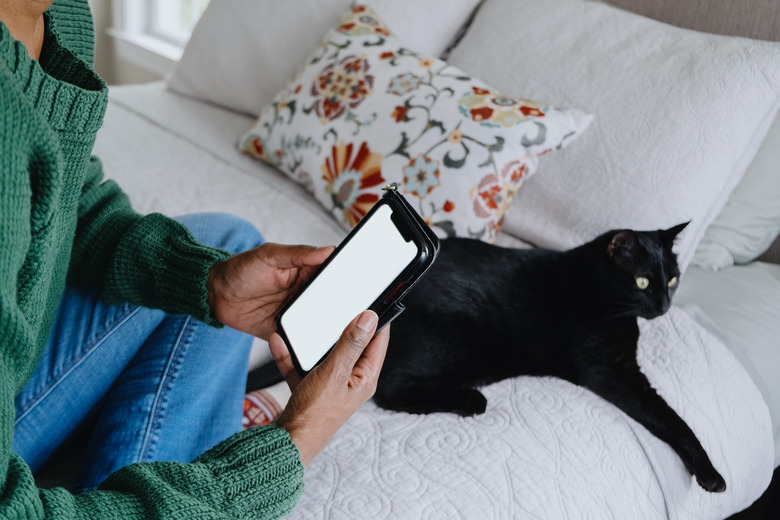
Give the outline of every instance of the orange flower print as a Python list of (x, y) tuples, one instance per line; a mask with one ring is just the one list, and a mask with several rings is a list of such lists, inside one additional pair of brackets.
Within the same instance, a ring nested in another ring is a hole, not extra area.
[(379, 199), (379, 195), (365, 190), (381, 185), (386, 182), (382, 175), (381, 168), (382, 154), (371, 152), (367, 145), (364, 141), (358, 148), (355, 144), (340, 141), (337, 146), (332, 147), (331, 154), (322, 166), (322, 178), (327, 182), (326, 191), (331, 196), (334, 206), (342, 211), (344, 222), (353, 227), (365, 216), (367, 212)]
[(419, 60), (418, 64), (421, 68), (426, 69), (431, 69), (435, 63), (434, 59), (428, 58), (423, 58)]
[(382, 52), (379, 56), (380, 59), (389, 59), (395, 57), (395, 53), (391, 51), (384, 51), (386, 52)]
[(268, 163), (276, 165), (277, 163), (273, 154), (269, 153), (267, 145), (263, 139), (258, 136), (254, 136), (249, 143), (245, 145), (244, 149), (248, 154), (256, 157)]
[(498, 208), (501, 201), (502, 189), (497, 177), (493, 174), (487, 174), (480, 182), (476, 189), (476, 194), (474, 197), (474, 211), (477, 216), (483, 218), (487, 218), (493, 215)]
[(448, 200), (447, 200), (443, 206), (443, 210), (448, 213), (453, 211), (455, 209), (455, 205), (452, 201)]
[(462, 141), (463, 136), (462, 132), (458, 129), (454, 129), (448, 136), (447, 138), (448, 142), (452, 143), (453, 144), (460, 144)]
[(262, 139), (259, 137), (255, 137), (251, 142), (251, 152), (259, 157), (265, 156), (265, 146)]
[(405, 119), (407, 108), (404, 106), (396, 106), (391, 116), (397, 123), (403, 122)]
[(464, 94), (459, 101), (459, 110), (464, 116), (485, 126), (507, 128), (524, 121), (531, 117), (540, 118), (545, 116), (545, 107), (528, 100), (517, 98), (510, 98), (489, 90), (473, 86), (471, 91)]
[(388, 37), (391, 33), (385, 24), (380, 21), (373, 10), (366, 6), (357, 5), (353, 7), (351, 12), (342, 19), (337, 30), (341, 33), (353, 36), (366, 36), (374, 34), (379, 34)]
[(528, 117), (541, 117), (545, 115), (539, 106), (535, 104), (531, 104), (531, 102), (526, 101), (526, 103), (518, 108), (522, 113)]
[(344, 58), (337, 64), (332, 63), (325, 67), (312, 84), (311, 93), (316, 99), (314, 107), (317, 114), (324, 122), (336, 119), (344, 114), (348, 108), (354, 108), (373, 93), (373, 76), (368, 74), (369, 64), (364, 56), (351, 55)]
[(489, 234), (499, 229), (506, 214), (509, 210), (512, 201), (523, 182), (528, 167), (526, 161), (516, 160), (508, 163), (503, 167), (499, 176), (492, 173), (485, 175), (477, 186), (470, 191), (470, 196), (473, 200), (474, 213), (481, 218), (493, 218), (487, 229)]
[(524, 178), (523, 177), (527, 171), (527, 163), (515, 160), (508, 163), (503, 168), (501, 173), (503, 178), (508, 180), (508, 181), (513, 184), (517, 183)]
[(494, 109), (490, 107), (478, 107), (470, 110), (471, 117), (474, 121), (479, 122), (487, 120), (490, 120), (494, 113)]

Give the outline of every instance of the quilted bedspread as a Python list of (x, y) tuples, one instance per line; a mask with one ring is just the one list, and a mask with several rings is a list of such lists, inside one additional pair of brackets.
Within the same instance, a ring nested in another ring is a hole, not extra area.
[(344, 427), (306, 472), (304, 497), (289, 518), (497, 519), (512, 518), (566, 519), (656, 519), (722, 519), (750, 504), (770, 482), (774, 450), (768, 409), (745, 371), (725, 346), (694, 322), (684, 311), (674, 308), (663, 317), (640, 323), (639, 363), (655, 388), (690, 425), (727, 482), (728, 490), (720, 495), (703, 492), (671, 448), (605, 400), (587, 390), (555, 378), (520, 377), (483, 388), (489, 404), (485, 415), (467, 419), (448, 414), (420, 416), (385, 411), (368, 402)]

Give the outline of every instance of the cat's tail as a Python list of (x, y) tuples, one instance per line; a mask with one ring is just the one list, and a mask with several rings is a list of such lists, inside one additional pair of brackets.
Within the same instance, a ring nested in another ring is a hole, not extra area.
[(254, 369), (248, 373), (246, 388), (247, 393), (257, 390), (269, 387), (279, 382), (284, 381), (284, 378), (273, 360)]

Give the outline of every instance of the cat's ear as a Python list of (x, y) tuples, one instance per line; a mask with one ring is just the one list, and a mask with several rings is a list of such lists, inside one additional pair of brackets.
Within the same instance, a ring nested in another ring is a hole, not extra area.
[(671, 249), (677, 236), (691, 221), (688, 221), (677, 225), (665, 230), (660, 230), (659, 233), (663, 244), (669, 249)]
[(633, 265), (637, 250), (639, 248), (637, 235), (631, 230), (623, 230), (615, 233), (610, 240), (607, 249), (608, 254), (619, 266), (627, 268)]

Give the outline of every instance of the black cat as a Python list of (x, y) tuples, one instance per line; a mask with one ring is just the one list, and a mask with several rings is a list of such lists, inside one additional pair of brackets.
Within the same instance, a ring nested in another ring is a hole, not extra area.
[(406, 311), (393, 323), (390, 344), (374, 400), (383, 408), (414, 413), (453, 412), (467, 417), (486, 411), (486, 400), (476, 387), (519, 375), (555, 376), (587, 388), (608, 400), (671, 446), (705, 491), (722, 492), (727, 486), (690, 428), (655, 391), (637, 365), (638, 316), (649, 320), (667, 312), (680, 275), (672, 245), (685, 223), (666, 230), (641, 232), (629, 230), (611, 231), (582, 246), (563, 252), (540, 249), (508, 249), (469, 239), (443, 239), (439, 256), (431, 270), (405, 299)]

